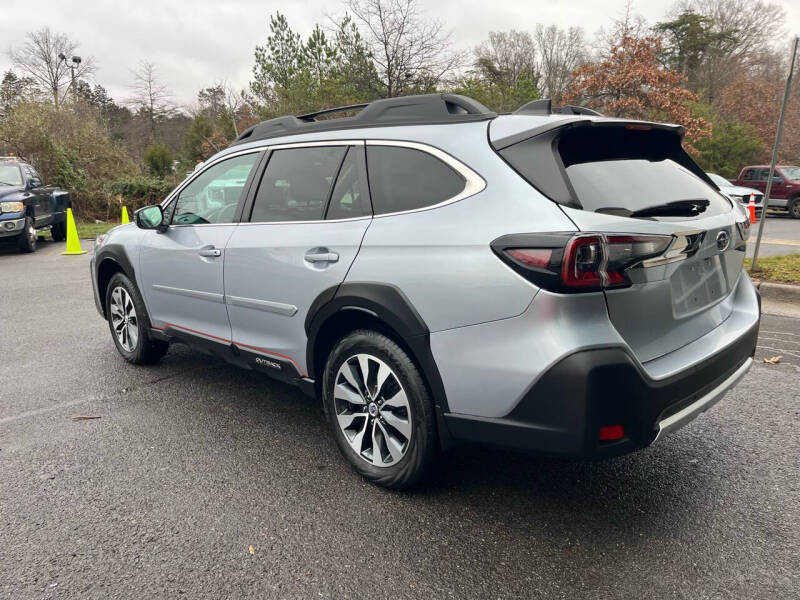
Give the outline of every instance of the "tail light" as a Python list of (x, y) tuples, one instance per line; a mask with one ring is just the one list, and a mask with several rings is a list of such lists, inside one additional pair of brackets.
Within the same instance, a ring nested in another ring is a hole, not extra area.
[(564, 234), (521, 234), (501, 237), (491, 244), (496, 254), (519, 273), (539, 286), (552, 291), (566, 292), (594, 291), (628, 286), (632, 283), (625, 272), (645, 260), (660, 256), (666, 252), (674, 238), (669, 235), (638, 235), (593, 233), (577, 234), (568, 233)]

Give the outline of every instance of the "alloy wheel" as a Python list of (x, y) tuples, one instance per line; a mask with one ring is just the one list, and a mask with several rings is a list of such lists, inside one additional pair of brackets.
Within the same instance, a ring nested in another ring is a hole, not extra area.
[(32, 222), (28, 222), (26, 230), (26, 234), (28, 238), (30, 248), (31, 247), (35, 247), (38, 238), (37, 233), (34, 227)]
[(116, 287), (111, 293), (110, 311), (113, 329), (119, 343), (126, 352), (133, 352), (137, 345), (139, 336), (138, 325), (138, 320), (132, 299), (126, 289), (122, 287)]
[(377, 467), (389, 467), (397, 464), (407, 451), (410, 445), (412, 433), (411, 413), (408, 398), (397, 375), (384, 361), (373, 355), (361, 353), (350, 357), (341, 365), (335, 379), (333, 392), (335, 412), (338, 424), (347, 442), (360, 458)]

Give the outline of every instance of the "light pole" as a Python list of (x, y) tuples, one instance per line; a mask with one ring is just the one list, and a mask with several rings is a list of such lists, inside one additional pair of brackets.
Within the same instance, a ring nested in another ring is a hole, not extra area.
[(61, 61), (71, 70), (71, 85), (74, 99), (78, 98), (77, 97), (77, 89), (75, 85), (75, 69), (79, 66), (82, 61), (81, 56), (72, 56), (69, 63), (66, 56), (62, 51), (58, 56)]
[(762, 216), (757, 234), (756, 243), (751, 265), (751, 273), (755, 273), (759, 251), (769, 204), (772, 185), (784, 121), (785, 115), (790, 94), (792, 78), (798, 49), (798, 45), (800, 45), (800, 36), (795, 36), (793, 41), (792, 52), (781, 111), (778, 121), (776, 135), (771, 158), (770, 168), (763, 201)]

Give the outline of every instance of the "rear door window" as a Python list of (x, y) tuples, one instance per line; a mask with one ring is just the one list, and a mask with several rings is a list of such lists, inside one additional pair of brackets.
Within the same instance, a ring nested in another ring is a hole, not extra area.
[(314, 221), (323, 219), (326, 205), (333, 183), (347, 149), (346, 145), (281, 149), (273, 151), (259, 185), (251, 215), (250, 222)]
[(388, 214), (429, 207), (446, 201), (456, 196), (465, 189), (466, 183), (465, 179), (448, 165), (430, 154), (417, 149), (395, 146), (367, 145), (367, 161), (373, 210), (375, 215)]

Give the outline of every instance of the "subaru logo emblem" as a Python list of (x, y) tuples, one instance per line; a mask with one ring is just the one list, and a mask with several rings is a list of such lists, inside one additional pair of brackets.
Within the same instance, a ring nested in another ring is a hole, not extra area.
[(717, 234), (716, 239), (716, 244), (718, 249), (723, 252), (728, 249), (730, 242), (730, 236), (727, 231), (723, 230)]

